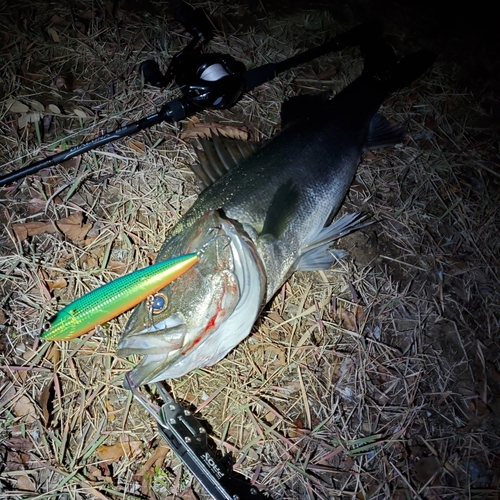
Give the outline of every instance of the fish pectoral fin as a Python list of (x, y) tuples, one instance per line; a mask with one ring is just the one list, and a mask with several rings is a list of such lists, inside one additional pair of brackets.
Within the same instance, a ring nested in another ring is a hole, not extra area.
[(122, 357), (126, 357), (133, 354), (144, 355), (156, 355), (160, 352), (166, 352), (181, 349), (184, 345), (185, 338), (187, 331), (187, 327), (184, 323), (158, 332), (154, 332), (154, 327), (149, 331), (126, 336), (121, 339), (118, 346), (117, 354)]
[(389, 122), (388, 120), (379, 114), (376, 114), (373, 118), (370, 123), (367, 140), (364, 149), (365, 151), (375, 149), (379, 149), (395, 145), (402, 142), (406, 133), (406, 129), (398, 124)]
[(330, 268), (333, 263), (346, 256), (348, 252), (329, 248), (332, 242), (352, 232), (363, 228), (372, 224), (374, 221), (366, 221), (368, 215), (357, 213), (351, 213), (344, 215), (328, 226), (322, 228), (319, 232), (312, 236), (302, 250), (300, 257), (295, 261), (294, 268), (295, 271), (305, 271), (324, 270)]
[(262, 231), (260, 236), (266, 238), (273, 237), (277, 239), (283, 234), (285, 230), (291, 223), (297, 214), (299, 207), (299, 190), (296, 184), (290, 179), (279, 187), (274, 195), (268, 208)]
[(330, 268), (332, 264), (347, 256), (349, 252), (339, 249), (329, 249), (330, 242), (308, 251), (299, 257), (299, 258), (294, 265), (293, 270), (296, 271), (311, 271), (326, 270)]
[(349, 213), (342, 216), (316, 233), (311, 235), (302, 248), (303, 255), (307, 252), (315, 248), (322, 246), (326, 244), (330, 244), (334, 241), (353, 232), (368, 226), (374, 223), (374, 221), (367, 221), (368, 215), (361, 213)]

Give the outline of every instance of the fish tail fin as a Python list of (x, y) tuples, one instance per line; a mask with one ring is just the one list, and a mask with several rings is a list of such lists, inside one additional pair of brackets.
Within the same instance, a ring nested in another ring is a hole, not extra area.
[(384, 40), (380, 39), (370, 44), (365, 44), (362, 48), (365, 58), (365, 64), (363, 72), (363, 76), (368, 79), (379, 85), (387, 92), (393, 92), (407, 86), (426, 72), (432, 65), (435, 61), (437, 56), (433, 52), (423, 49), (399, 59), (391, 47)]

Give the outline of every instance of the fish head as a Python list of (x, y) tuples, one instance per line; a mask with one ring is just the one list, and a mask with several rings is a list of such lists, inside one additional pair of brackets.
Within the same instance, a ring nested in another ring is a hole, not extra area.
[(159, 252), (158, 261), (188, 253), (199, 252), (200, 258), (198, 263), (166, 287), (136, 307), (126, 326), (118, 346), (118, 355), (123, 356), (134, 354), (143, 355), (142, 361), (130, 372), (129, 379), (135, 386), (181, 376), (194, 369), (212, 365), (221, 359), (249, 333), (261, 307), (265, 292), (265, 275), (262, 264), (251, 241), (237, 231), (235, 226), (212, 210), (166, 243)]

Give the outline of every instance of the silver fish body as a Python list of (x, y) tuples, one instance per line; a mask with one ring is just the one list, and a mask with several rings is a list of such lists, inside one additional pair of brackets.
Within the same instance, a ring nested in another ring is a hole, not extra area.
[(162, 291), (168, 302), (164, 310), (158, 310), (145, 302), (135, 309), (120, 340), (118, 355), (143, 354), (143, 360), (131, 371), (131, 380), (137, 385), (181, 376), (194, 369), (215, 364), (248, 335), (262, 306), (269, 300), (295, 270), (328, 269), (338, 256), (329, 249), (332, 241), (360, 226), (360, 217), (351, 214), (329, 223), (339, 209), (353, 179), (363, 151), (400, 142), (404, 132), (375, 113), (391, 91), (407, 84), (422, 73), (430, 65), (430, 55), (417, 53), (412, 60), (404, 59), (383, 74), (363, 74), (330, 101), (311, 101), (306, 114), (284, 107), (283, 114), (291, 115), (290, 123), (266, 145), (232, 168), (201, 193), (198, 199), (178, 223), (160, 250), (157, 260), (204, 249), (200, 262)]

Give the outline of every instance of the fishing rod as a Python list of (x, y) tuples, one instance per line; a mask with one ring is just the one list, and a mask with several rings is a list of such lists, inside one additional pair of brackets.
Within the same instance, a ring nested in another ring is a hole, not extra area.
[(351, 46), (359, 45), (380, 35), (382, 31), (380, 23), (372, 22), (359, 25), (331, 39), (323, 44), (280, 62), (267, 64), (248, 70), (243, 63), (236, 60), (228, 54), (212, 53), (202, 53), (202, 49), (213, 37), (212, 27), (201, 9), (195, 9), (185, 4), (177, 9), (175, 17), (193, 37), (186, 47), (173, 57), (165, 75), (162, 74), (157, 63), (153, 60), (144, 61), (139, 68), (144, 78), (145, 83), (161, 88), (165, 87), (175, 80), (183, 95), (163, 105), (158, 112), (110, 132), (14, 171), (0, 177), (0, 188), (46, 168), (51, 167), (116, 140), (129, 136), (164, 122), (177, 122), (198, 112), (208, 109), (227, 109), (234, 105), (244, 94), (273, 79), (279, 74), (330, 52), (339, 51)]

